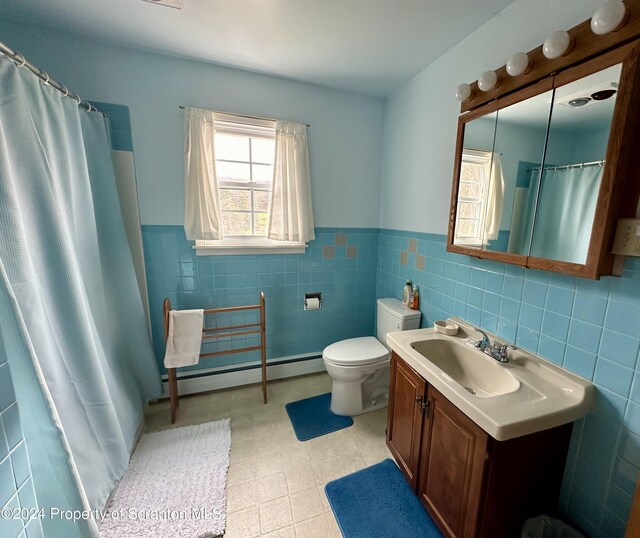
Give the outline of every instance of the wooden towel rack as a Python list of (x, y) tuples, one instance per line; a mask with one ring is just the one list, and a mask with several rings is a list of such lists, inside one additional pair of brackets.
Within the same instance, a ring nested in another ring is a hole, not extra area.
[[(250, 351), (261, 350), (261, 367), (263, 402), (267, 403), (266, 353), (266, 342), (265, 301), (264, 292), (260, 291), (259, 304), (251, 305), (208, 309), (204, 309), (205, 321), (203, 331), (203, 342), (225, 337), (244, 336), (254, 334), (260, 334), (260, 345), (205, 353), (200, 353), (200, 358), (207, 358)], [(259, 321), (255, 323), (232, 325), (221, 327), (206, 327), (206, 316), (210, 315), (243, 311), (259, 310)], [(175, 423), (176, 413), (179, 403), (176, 368), (168, 368), (168, 384), (171, 413), (171, 424)], [(166, 297), (163, 302), (163, 312), (165, 345), (169, 334), (169, 313), (171, 309), (171, 301)]]

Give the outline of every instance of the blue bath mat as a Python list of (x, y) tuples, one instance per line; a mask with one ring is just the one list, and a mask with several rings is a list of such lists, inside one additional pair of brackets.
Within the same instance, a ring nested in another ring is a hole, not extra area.
[(354, 420), (349, 416), (345, 416), (337, 415), (330, 410), (331, 393), (327, 393), (321, 395), (289, 403), (284, 406), (288, 414), (295, 432), (296, 436), (299, 441), (304, 441), (329, 433), (351, 426)]
[(401, 537), (442, 538), (442, 535), (417, 497), (410, 488), (396, 464), (390, 458), (379, 463), (326, 484), (325, 491), (344, 538), (388, 538)]

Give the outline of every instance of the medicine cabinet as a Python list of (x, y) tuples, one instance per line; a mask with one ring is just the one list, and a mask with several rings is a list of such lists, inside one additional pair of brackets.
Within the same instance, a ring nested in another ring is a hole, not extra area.
[[(590, 42), (588, 52), (577, 46), (578, 60), (564, 59), (562, 68), (556, 70), (557, 61), (549, 61), (546, 73), (544, 59), (538, 59), (536, 72), (529, 76), (530, 81), (522, 87), (505, 75), (505, 87), (487, 95), (484, 103), (463, 103), (463, 113), (459, 118), (447, 250), (472, 256), (594, 279), (614, 273), (614, 258), (611, 249), (617, 218), (635, 216), (640, 192), (640, 51), (640, 40), (628, 41), (593, 55), (594, 45)], [(582, 24), (571, 31), (574, 38), (585, 34)]]

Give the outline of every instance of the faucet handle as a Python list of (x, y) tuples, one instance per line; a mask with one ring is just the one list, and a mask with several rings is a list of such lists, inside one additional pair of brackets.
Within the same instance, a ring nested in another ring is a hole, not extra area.
[(509, 344), (504, 344), (500, 346), (496, 346), (499, 356), (505, 359), (505, 363), (508, 358), (508, 349), (516, 350), (518, 349), (515, 345)]
[(479, 327), (474, 327), (472, 328), (482, 336), (482, 339), (476, 343), (476, 347), (479, 347), (483, 349), (487, 346), (491, 344), (490, 339), (486, 332)]

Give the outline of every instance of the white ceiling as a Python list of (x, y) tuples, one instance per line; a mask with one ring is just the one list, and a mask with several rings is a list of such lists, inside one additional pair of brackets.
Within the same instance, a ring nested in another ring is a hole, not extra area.
[(51, 28), (64, 32), (89, 36), (126, 46), (166, 53), (373, 95), (384, 96), (425, 67), (509, 4), (511, 0), (182, 0), (182, 11), (141, 0), (3, 0), (2, 16), (4, 20)]

